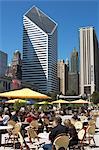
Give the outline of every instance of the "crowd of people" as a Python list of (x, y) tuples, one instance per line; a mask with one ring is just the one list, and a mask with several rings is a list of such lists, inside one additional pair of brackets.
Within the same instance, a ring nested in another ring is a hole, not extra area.
[[(45, 128), (43, 127), (46, 127), (46, 132), (49, 132), (48, 128), (47, 127), (48, 123), (47, 125), (44, 121), (46, 119), (50, 122), (52, 122), (53, 129), (52, 127), (50, 131), (49, 138), (50, 142), (51, 140), (51, 144), (45, 144), (43, 148), (45, 150), (51, 150), (53, 145), (53, 143), (56, 137), (61, 134), (69, 135), (70, 139), (69, 146), (71, 146), (77, 144), (79, 139), (78, 138), (77, 131), (72, 123), (70, 119), (65, 119), (63, 123), (61, 117), (61, 113), (62, 115), (66, 113), (66, 110), (64, 109), (58, 110), (52, 109), (52, 111), (48, 111), (44, 112), (45, 111), (40, 111), (34, 110), (36, 109), (31, 107), (25, 106), (27, 107), (21, 107), (19, 110), (15, 111), (12, 110), (8, 108), (10, 107), (5, 107), (4, 109), (0, 111), (0, 126), (7, 125), (8, 121), (11, 120), (15, 121), (16, 122), (26, 122), (30, 124), (33, 120), (36, 120), (41, 124), (40, 129), (38, 132), (43, 132)], [(86, 110), (83, 106), (81, 109), (80, 107), (81, 112), (80, 115), (82, 115), (86, 116), (87, 120), (84, 121), (83, 126), (87, 124), (90, 119), (92, 119), (91, 112), (91, 110), (86, 107)], [(80, 119), (78, 111), (74, 111), (74, 114), (72, 115), (72, 119), (76, 121), (76, 120), (80, 121)], [(25, 128), (28, 124), (24, 125), (21, 128), (22, 134), (25, 138), (26, 129)], [(54, 150), (54, 147), (53, 148)]]

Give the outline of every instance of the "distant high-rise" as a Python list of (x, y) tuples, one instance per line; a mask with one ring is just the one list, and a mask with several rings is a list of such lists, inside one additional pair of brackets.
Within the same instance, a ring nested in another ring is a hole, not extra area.
[(32, 83), (38, 86), (39, 90), (46, 93), (47, 92), (56, 92), (58, 88), (57, 78), (57, 24), (49, 17), (36, 7), (32, 7), (28, 12), (27, 11), (23, 17), (23, 53), (22, 76), (22, 80), (29, 83)]
[(74, 48), (71, 54), (70, 65), (70, 70), (68, 74), (68, 89), (67, 93), (71, 95), (78, 95), (79, 93), (79, 81), (78, 66), (78, 53), (75, 48)]
[(8, 57), (7, 53), (4, 52), (0, 50), (0, 76), (4, 76), (7, 68), (7, 63)]
[(8, 66), (8, 68), (6, 72), (6, 76), (11, 77), (13, 79), (22, 79), (22, 66), (21, 53), (17, 50), (16, 50), (13, 55), (13, 57), (12, 62), (10, 66)]
[(72, 54), (71, 52), (71, 72), (73, 73), (77, 73), (78, 71), (78, 53), (74, 47)]
[(99, 57), (98, 42), (95, 31), (93, 27), (86, 27), (84, 28), (80, 28), (80, 82), (81, 94), (88, 93), (86, 94), (91, 94), (95, 91), (99, 91)]
[(79, 74), (74, 72), (69, 72), (68, 75), (68, 92), (67, 90), (68, 94), (69, 95), (79, 95)]
[(66, 65), (64, 60), (60, 60), (59, 62), (58, 60), (58, 82), (59, 92), (60, 92), (64, 95), (66, 95), (66, 93), (68, 86), (67, 88), (68, 84), (67, 81), (68, 83), (68, 66)]

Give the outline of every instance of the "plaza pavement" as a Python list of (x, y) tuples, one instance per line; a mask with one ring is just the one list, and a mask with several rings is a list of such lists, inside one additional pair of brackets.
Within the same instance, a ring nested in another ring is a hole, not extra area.
[[(85, 150), (99, 150), (99, 118), (98, 116), (96, 123), (96, 127), (97, 127), (96, 131), (97, 131), (95, 134), (94, 138), (96, 143), (96, 147), (91, 147), (89, 146), (85, 147)], [(7, 147), (3, 148), (5, 147), (0, 147), (0, 150), (14, 150), (14, 148), (12, 147)], [(67, 116), (69, 115), (65, 116), (61, 116), (63, 121), (66, 119), (71, 118), (71, 115)], [(7, 136), (7, 134), (3, 135), (2, 136), (2, 143), (4, 143), (5, 136)], [(20, 149), (15, 149), (18, 150)]]

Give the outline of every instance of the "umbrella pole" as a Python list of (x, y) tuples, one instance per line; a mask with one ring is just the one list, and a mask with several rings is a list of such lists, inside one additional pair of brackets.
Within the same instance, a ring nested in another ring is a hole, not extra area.
[(59, 103), (59, 109), (61, 109), (61, 103)]

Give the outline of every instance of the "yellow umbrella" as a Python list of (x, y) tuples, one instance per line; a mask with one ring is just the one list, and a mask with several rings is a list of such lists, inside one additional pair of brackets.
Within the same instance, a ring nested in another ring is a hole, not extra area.
[(54, 104), (59, 104), (59, 108), (61, 108), (61, 104), (68, 104), (70, 102), (60, 99), (52, 102), (50, 103)]
[(14, 98), (28, 98), (41, 99), (50, 99), (50, 97), (46, 96), (48, 95), (42, 94), (40, 93), (32, 90), (28, 88), (23, 88), (23, 89), (11, 91), (2, 93), (0, 93), (0, 97)]
[(12, 104), (16, 102), (22, 103), (26, 103), (27, 101), (26, 100), (18, 99), (12, 99), (14, 100), (8, 100), (6, 103), (10, 104), (11, 102)]
[(42, 105), (46, 104), (50, 104), (52, 103), (45, 101), (41, 101), (43, 102), (39, 102), (36, 104)]
[(72, 101), (69, 103), (76, 104), (88, 104), (89, 102), (85, 100), (80, 99), (78, 100)]
[(60, 104), (58, 103), (62, 104), (66, 104), (70, 102), (69, 101), (65, 101), (65, 100), (60, 99), (52, 102), (50, 103), (54, 104)]

